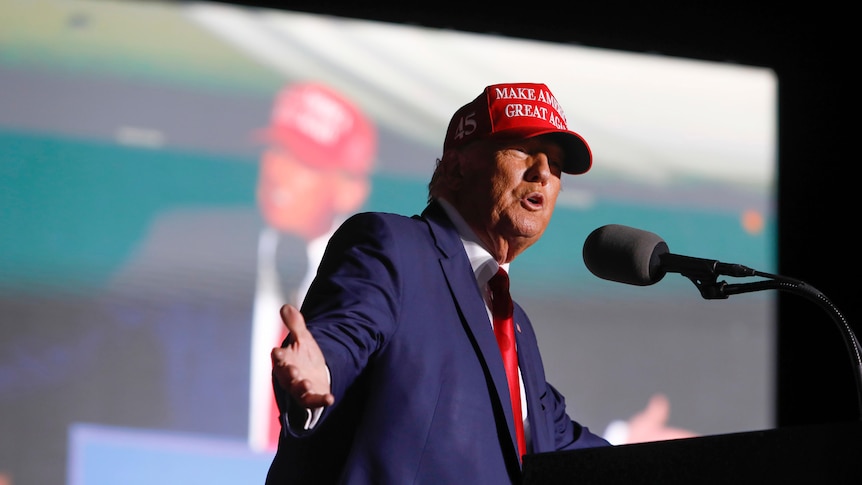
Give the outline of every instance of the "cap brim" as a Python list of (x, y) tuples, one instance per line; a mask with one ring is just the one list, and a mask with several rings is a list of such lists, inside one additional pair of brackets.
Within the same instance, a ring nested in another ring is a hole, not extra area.
[(492, 135), (493, 138), (508, 138), (513, 137), (530, 138), (542, 135), (552, 135), (555, 140), (562, 148), (565, 154), (564, 164), (562, 169), (565, 173), (577, 175), (585, 173), (590, 170), (592, 163), (592, 157), (590, 147), (583, 138), (577, 133), (570, 131), (550, 130), (520, 129), (511, 129), (497, 132)]
[(563, 169), (564, 173), (575, 174), (583, 174), (590, 170), (592, 163), (592, 157), (590, 147), (581, 136), (573, 132), (552, 132), (548, 134), (554, 134), (566, 154)]

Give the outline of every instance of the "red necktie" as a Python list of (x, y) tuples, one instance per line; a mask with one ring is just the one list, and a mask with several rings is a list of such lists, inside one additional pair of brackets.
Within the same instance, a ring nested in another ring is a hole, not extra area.
[(509, 291), (509, 278), (504, 268), (499, 268), (497, 274), (491, 278), (488, 284), (491, 291), (492, 311), (494, 322), (494, 330), (498, 344), (500, 348), (507, 376), (510, 396), (514, 417), (514, 421), (519, 450), (519, 456), (523, 457), (526, 451), (526, 444), (521, 406), (521, 398), (518, 368), (518, 360), (516, 351), (513, 318), (513, 305)]

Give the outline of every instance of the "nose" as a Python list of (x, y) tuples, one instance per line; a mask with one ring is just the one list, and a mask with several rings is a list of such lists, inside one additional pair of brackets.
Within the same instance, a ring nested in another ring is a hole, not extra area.
[(543, 185), (547, 183), (550, 179), (552, 175), (551, 167), (548, 156), (545, 152), (540, 151), (533, 153), (530, 157), (530, 165), (525, 174), (525, 179), (530, 182), (537, 182)]

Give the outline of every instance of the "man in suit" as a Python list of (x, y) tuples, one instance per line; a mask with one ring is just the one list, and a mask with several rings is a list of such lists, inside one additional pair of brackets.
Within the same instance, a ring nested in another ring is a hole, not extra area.
[(522, 454), (608, 445), (606, 441), (568, 416), (564, 398), (546, 380), (533, 326), (521, 307), (514, 303), (512, 329), (517, 350), (516, 369), (508, 376), (498, 343), (508, 340), (495, 334), (496, 319), (489, 282), (501, 269), (504, 277), (515, 258), (539, 239), (550, 221), (561, 186), (561, 175), (587, 172), (593, 162), (587, 142), (567, 128), (565, 115), (551, 91), (543, 84), (514, 83), (490, 86), (452, 116), (438, 163), (429, 185), (429, 204), (419, 217), (367, 212), (350, 218), (335, 232), (301, 310), (286, 304), (280, 312), (289, 335), (281, 347), (272, 350), (273, 385), (281, 414), (282, 432), (266, 483), (366, 483), (370, 484), (441, 483), (501, 484), (520, 482)]

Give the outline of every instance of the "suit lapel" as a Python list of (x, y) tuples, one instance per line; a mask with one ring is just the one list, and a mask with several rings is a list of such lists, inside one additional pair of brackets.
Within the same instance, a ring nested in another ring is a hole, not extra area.
[(528, 418), (530, 425), (530, 435), (533, 453), (544, 450), (553, 449), (553, 438), (548, 432), (547, 414), (538, 411), (542, 409), (540, 399), (541, 394), (545, 391), (545, 381), (535, 377), (544, 375), (538, 350), (538, 345), (531, 327), (527, 324), (526, 315), (516, 304), (514, 315), (516, 327), (516, 340), (518, 348), (518, 355), (519, 365), (523, 379), (528, 409)]
[(437, 204), (433, 203), (423, 212), (441, 253), (440, 262), (441, 268), (447, 281), (454, 300), (461, 313), (465, 329), (475, 344), (480, 358), (492, 380), (498, 402), (504, 414), (505, 420), (512, 444), (512, 456), (517, 459), (517, 447), (506, 374), (500, 355), (500, 351), (491, 327), (484, 299), (478, 287), (470, 264), (457, 231), (447, 217), (444, 210)]

